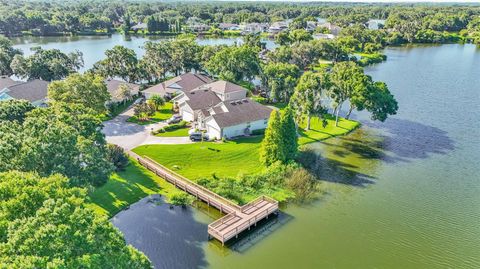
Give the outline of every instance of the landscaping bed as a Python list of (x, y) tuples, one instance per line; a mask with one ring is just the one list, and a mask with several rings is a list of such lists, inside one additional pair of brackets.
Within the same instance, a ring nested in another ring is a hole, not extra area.
[(188, 136), (188, 130), (191, 128), (188, 126), (186, 121), (182, 121), (179, 123), (175, 124), (171, 124), (159, 129), (152, 132), (153, 135), (160, 137), (177, 137)]

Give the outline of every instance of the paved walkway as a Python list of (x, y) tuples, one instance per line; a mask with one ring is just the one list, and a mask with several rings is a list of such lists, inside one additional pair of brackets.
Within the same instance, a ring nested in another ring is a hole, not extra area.
[(133, 107), (131, 107), (113, 119), (104, 122), (102, 132), (105, 134), (107, 142), (118, 145), (125, 149), (130, 150), (138, 146), (148, 144), (183, 144), (192, 143), (188, 137), (159, 137), (151, 135), (151, 131), (161, 128), (167, 125), (166, 123), (162, 122), (145, 125), (140, 125), (133, 123), (127, 122), (127, 119), (133, 116)]

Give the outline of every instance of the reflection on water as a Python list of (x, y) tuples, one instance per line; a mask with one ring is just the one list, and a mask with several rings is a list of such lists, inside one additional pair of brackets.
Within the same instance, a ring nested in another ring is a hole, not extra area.
[[(367, 70), (374, 80), (385, 80), (401, 105), (398, 114), (383, 123), (371, 122), (366, 114), (359, 113), (355, 116), (364, 125), (350, 135), (308, 145), (320, 156), (314, 167), (328, 195), (315, 203), (303, 206), (289, 205), (278, 220), (257, 231), (256, 235), (243, 238), (228, 249), (222, 248), (215, 242), (206, 240), (206, 225), (219, 216), (215, 210), (204, 209), (170, 210), (164, 205), (157, 211), (147, 204), (140, 214), (133, 213), (135, 206), (116, 217), (131, 224), (121, 229), (126, 233), (128, 242), (138, 242), (140, 250), (146, 245), (152, 248), (144, 251), (153, 259), (158, 258), (158, 268), (181, 268), (173, 264), (176, 260), (185, 268), (279, 268), (480, 268), (480, 178), (478, 171), (480, 152), (478, 120), (479, 116), (480, 54), (474, 46), (446, 45), (436, 47), (422, 47), (411, 49), (395, 48), (386, 50), (388, 61)], [(153, 211), (160, 224), (150, 220)], [(148, 227), (140, 228), (143, 222), (150, 223)], [(157, 238), (155, 246), (150, 238)]]
[(198, 222), (194, 218), (193, 208), (171, 207), (157, 195), (151, 195), (134, 204), (129, 209), (119, 213), (112, 219), (112, 223), (122, 231), (126, 239), (126, 241), (145, 253), (150, 259), (156, 268), (166, 268), (177, 269), (206, 267), (207, 263), (202, 246), (207, 239), (207, 224)]
[[(79, 71), (84, 71), (92, 67), (94, 63), (105, 58), (104, 52), (112, 48), (116, 45), (120, 45), (134, 50), (139, 58), (144, 55), (143, 45), (147, 41), (160, 41), (175, 38), (172, 36), (148, 36), (134, 35), (126, 36), (119, 34), (113, 34), (109, 36), (67, 36), (39, 37), (29, 36), (12, 38), (15, 48), (21, 49), (25, 55), (30, 55), (33, 53), (30, 49), (33, 47), (40, 46), (45, 49), (59, 49), (63, 52), (68, 53), (77, 50), (83, 53), (84, 63), (84, 67)], [(197, 43), (201, 45), (231, 45), (243, 43), (243, 37), (197, 37)], [(267, 48), (272, 49), (277, 46), (273, 40), (264, 39)]]

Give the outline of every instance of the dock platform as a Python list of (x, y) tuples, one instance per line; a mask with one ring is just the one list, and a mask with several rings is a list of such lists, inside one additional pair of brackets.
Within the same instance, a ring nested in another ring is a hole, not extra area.
[(140, 156), (132, 152), (128, 152), (130, 156), (134, 157), (140, 164), (172, 184), (211, 206), (216, 208), (226, 215), (219, 219), (208, 225), (208, 232), (209, 236), (218, 240), (224, 245), (229, 240), (237, 237), (242, 232), (249, 229), (260, 221), (267, 218), (272, 214), (277, 214), (279, 210), (278, 201), (266, 196), (261, 196), (246, 205), (240, 206), (200, 185), (197, 184), (165, 167), (151, 159), (145, 156)]

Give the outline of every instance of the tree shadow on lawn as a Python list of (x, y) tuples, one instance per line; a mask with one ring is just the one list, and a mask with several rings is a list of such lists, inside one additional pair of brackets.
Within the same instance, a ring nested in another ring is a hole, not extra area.
[(109, 179), (105, 185), (95, 190), (90, 196), (92, 202), (109, 212), (110, 217), (114, 215), (123, 209), (128, 205), (137, 201), (153, 193), (165, 192), (165, 189), (160, 186), (159, 183), (154, 180), (155, 175), (151, 172), (147, 170), (135, 161), (131, 159), (129, 164), (125, 171), (118, 172)]

